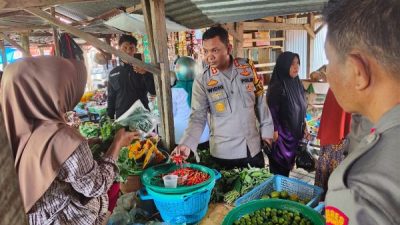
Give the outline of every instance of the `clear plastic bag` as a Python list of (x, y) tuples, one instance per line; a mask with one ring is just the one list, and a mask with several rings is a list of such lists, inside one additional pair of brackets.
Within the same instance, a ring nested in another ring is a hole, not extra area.
[(157, 116), (150, 112), (145, 108), (140, 100), (138, 100), (130, 107), (131, 108), (118, 118), (115, 122), (120, 124), (121, 125), (127, 127), (131, 130), (138, 130), (142, 132), (143, 132), (142, 136), (147, 136), (149, 133), (155, 129), (158, 123), (158, 119)]

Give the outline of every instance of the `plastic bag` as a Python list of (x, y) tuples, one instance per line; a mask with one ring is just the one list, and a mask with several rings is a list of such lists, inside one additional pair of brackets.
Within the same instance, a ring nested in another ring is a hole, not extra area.
[(302, 168), (309, 172), (315, 171), (316, 161), (313, 156), (309, 150), (309, 143), (300, 143), (299, 146), (296, 158), (296, 164), (297, 168)]
[(146, 136), (152, 131), (156, 128), (158, 122), (158, 118), (153, 114), (150, 112), (145, 108), (140, 100), (138, 100), (130, 107), (131, 108), (118, 118), (115, 122), (121, 124), (122, 126), (129, 127), (130, 130), (138, 130), (144, 132), (143, 136)]

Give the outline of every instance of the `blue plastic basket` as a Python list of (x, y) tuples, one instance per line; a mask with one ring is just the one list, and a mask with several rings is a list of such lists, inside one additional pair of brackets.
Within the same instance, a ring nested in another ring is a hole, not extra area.
[[(161, 216), (164, 221), (172, 224), (179, 223), (196, 223), (200, 221), (206, 214), (208, 209), (208, 205), (211, 197), (211, 192), (215, 185), (215, 180), (209, 184), (194, 191), (188, 193), (182, 194), (169, 194), (159, 193), (152, 190), (146, 187), (147, 194), (144, 193), (144, 189), (140, 190), (139, 195), (142, 200), (148, 200), (153, 199), (156, 206), (159, 211)], [(217, 179), (220, 178), (220, 174), (218, 172)]]
[(267, 195), (274, 191), (286, 191), (290, 194), (295, 194), (301, 199), (312, 199), (305, 205), (312, 207), (314, 207), (318, 205), (321, 195), (323, 191), (320, 187), (314, 186), (300, 180), (279, 175), (275, 175), (256, 187), (252, 190), (235, 201), (235, 207), (253, 200), (261, 199), (263, 195)]

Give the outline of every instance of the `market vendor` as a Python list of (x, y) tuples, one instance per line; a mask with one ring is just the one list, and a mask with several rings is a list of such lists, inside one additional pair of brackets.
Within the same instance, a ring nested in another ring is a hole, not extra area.
[[(108, 116), (113, 119), (119, 117), (129, 109), (137, 100), (141, 101), (145, 108), (149, 109), (148, 105), (149, 101), (147, 95), (150, 94), (153, 98), (156, 94), (153, 76), (151, 73), (147, 72), (143, 69), (132, 65), (121, 60), (121, 65), (112, 70), (109, 75), (108, 87), (107, 112)], [(137, 40), (132, 36), (126, 35), (122, 35), (118, 43), (119, 49), (129, 55), (133, 57), (137, 50)]]
[(351, 145), (347, 156), (331, 175), (328, 182), (328, 191), (326, 197), (326, 221), (328, 225), (395, 225), (400, 224), (399, 210), (400, 206), (400, 175), (399, 152), (400, 140), (399, 136), (400, 130), (400, 35), (400, 2), (393, 0), (330, 0), (324, 12), (324, 19), (328, 27), (325, 47), (329, 63), (327, 67), (327, 78), (333, 93), (341, 107), (348, 112), (361, 114), (367, 118), (373, 123), (373, 127), (368, 134), (357, 145)]
[(248, 59), (232, 58), (231, 53), (232, 47), (229, 42), (228, 32), (221, 27), (212, 27), (203, 34), (203, 41), (204, 61), (208, 64), (202, 73), (195, 78), (192, 93), (192, 111), (188, 127), (173, 154), (180, 154), (185, 158), (189, 156), (191, 150), (196, 153), (198, 143), (208, 118), (207, 114), (210, 113), (210, 151), (216, 162), (226, 168), (251, 166), (258, 167), (265, 167), (264, 158), (261, 148), (261, 141), (271, 144), (274, 130), (271, 116), (266, 104), (262, 82), (258, 78), (253, 65)]
[(24, 208), (30, 225), (55, 224), (67, 224), (82, 225), (101, 224), (105, 219), (108, 204), (107, 191), (113, 182), (118, 171), (116, 161), (121, 148), (128, 145), (133, 139), (141, 137), (138, 132), (127, 132), (123, 129), (119, 130), (111, 146), (101, 161), (95, 161), (86, 139), (82, 137), (76, 129), (67, 125), (64, 118), (65, 113), (71, 110), (79, 101), (84, 91), (87, 75), (84, 63), (76, 60), (68, 60), (58, 57), (28, 57), (9, 65), (5, 70), (1, 88), (2, 113), (8, 138), (13, 154)]

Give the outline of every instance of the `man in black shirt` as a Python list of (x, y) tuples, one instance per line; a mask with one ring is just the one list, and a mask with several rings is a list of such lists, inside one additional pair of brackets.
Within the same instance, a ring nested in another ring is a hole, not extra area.
[[(153, 75), (141, 68), (132, 66), (133, 65), (121, 61), (121, 65), (112, 70), (109, 75), (108, 88), (108, 104), (107, 113), (110, 118), (118, 118), (130, 108), (133, 104), (133, 103), (139, 99), (148, 110), (148, 102), (147, 93), (153, 96), (156, 95)], [(136, 52), (137, 39), (132, 36), (122, 35), (118, 43), (120, 50), (131, 56), (133, 56)]]

